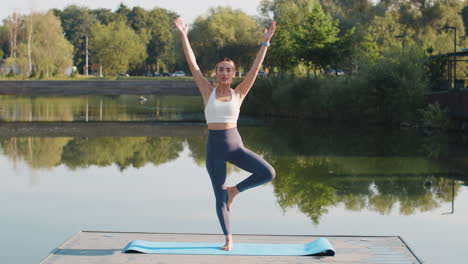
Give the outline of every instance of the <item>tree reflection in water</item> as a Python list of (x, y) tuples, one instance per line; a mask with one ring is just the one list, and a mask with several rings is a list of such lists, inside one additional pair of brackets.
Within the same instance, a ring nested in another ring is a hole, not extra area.
[(115, 164), (122, 170), (130, 166), (137, 168), (141, 167), (148, 163), (159, 165), (177, 159), (180, 153), (183, 149), (184, 138), (170, 137), (105, 137), (83, 138), (48, 138), (44, 137), (38, 138), (18, 138), (15, 137), (1, 140), (1, 145), (5, 154), (15, 160), (24, 159), (32, 168), (49, 168), (62, 164), (67, 166), (72, 169), (88, 167), (93, 165), (102, 166), (108, 166)]
[[(277, 175), (273, 183), (275, 195), (280, 206), (285, 210), (296, 207), (317, 224), (328, 208), (342, 204), (349, 210), (368, 210), (388, 215), (395, 210), (404, 215), (433, 210), (443, 203), (452, 200), (452, 170), (440, 163), (450, 153), (444, 142), (430, 142), (427, 138), (414, 131), (388, 130), (376, 128), (354, 128), (295, 125), (290, 123), (260, 127), (241, 127), (240, 132), (247, 147), (260, 154), (274, 166)], [(117, 165), (122, 170), (130, 166), (139, 168), (149, 163), (159, 165), (177, 159), (184, 148), (185, 142), (195, 163), (204, 167), (206, 132), (204, 136), (170, 137), (101, 137), (75, 138), (17, 137), (0, 139), (0, 143), (4, 154), (14, 160), (23, 160), (33, 168), (49, 168), (63, 164), (72, 169), (87, 167), (94, 165), (101, 166)], [(457, 162), (466, 160), (466, 152), (457, 152)], [(438, 146), (436, 160), (433, 151), (427, 152), (428, 146)], [(454, 192), (456, 197), (460, 185), (455, 185)], [(236, 168), (230, 165), (229, 172)]]

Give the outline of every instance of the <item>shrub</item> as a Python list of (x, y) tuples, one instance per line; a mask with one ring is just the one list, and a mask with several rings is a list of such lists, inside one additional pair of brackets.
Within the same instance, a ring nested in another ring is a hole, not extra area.
[(397, 50), (382, 58), (376, 60), (374, 64), (365, 66), (358, 74), (360, 81), (364, 84), (361, 88), (362, 103), (367, 115), (373, 116), (377, 120), (388, 122), (398, 122), (417, 119), (417, 109), (421, 108), (424, 102), (424, 97), (429, 85), (428, 80), (428, 75), (425, 66), (426, 57), (418, 48), (409, 48), (407, 52), (402, 54)]
[(449, 110), (447, 107), (442, 108), (438, 103), (434, 103), (436, 104), (431, 104), (427, 105), (427, 107), (423, 109), (419, 109), (418, 111), (421, 117), (420, 119), (423, 126), (425, 127), (436, 128), (444, 130), (448, 129), (450, 125)]
[(428, 86), (428, 74), (426, 64), (426, 56), (418, 48), (409, 48), (403, 55), (399, 49), (390, 53), (385, 57), (377, 59), (373, 62), (362, 65), (360, 71), (354, 75), (317, 77), (313, 78), (298, 78), (288, 75), (282, 75), (257, 79), (244, 104), (244, 108), (247, 113), (255, 115), (270, 115), (305, 118), (336, 120), (351, 120), (392, 123), (400, 123), (404, 121), (415, 121), (419, 119), (418, 110), (423, 106), (425, 96)]

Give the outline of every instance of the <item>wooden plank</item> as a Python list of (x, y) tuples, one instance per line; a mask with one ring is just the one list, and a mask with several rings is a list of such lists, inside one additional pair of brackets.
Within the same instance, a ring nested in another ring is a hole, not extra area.
[(276, 264), (285, 263), (295, 263), (299, 264), (312, 263), (344, 263), (407, 264), (422, 263), (413, 253), (402, 239), (397, 236), (301, 236), (275, 235), (234, 235), (234, 243), (279, 243), (304, 244), (312, 241), (320, 237), (324, 237), (328, 239), (335, 249), (336, 255), (332, 257), (288, 256), (229, 256), (207, 255), (182, 255), (160, 254), (123, 254), (122, 251), (128, 243), (136, 239), (140, 240), (174, 242), (197, 242), (222, 243), (224, 239), (223, 235), (209, 234), (154, 233), (120, 232), (88, 231), (81, 231), (74, 235), (50, 254), (41, 264), (84, 263), (95, 264), (126, 263), (134, 264), (155, 263), (161, 264), (172, 263), (200, 263), (213, 264), (224, 263), (228, 264), (241, 263), (272, 263)]

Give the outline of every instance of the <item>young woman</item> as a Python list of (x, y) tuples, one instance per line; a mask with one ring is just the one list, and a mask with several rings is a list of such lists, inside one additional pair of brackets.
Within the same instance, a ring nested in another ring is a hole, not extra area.
[[(219, 221), (225, 237), (225, 244), (221, 249), (228, 251), (233, 248), (233, 243), (230, 225), (230, 211), (233, 200), (239, 193), (270, 181), (274, 178), (275, 172), (271, 165), (256, 154), (244, 147), (242, 140), (237, 130), (237, 121), (242, 103), (252, 86), (261, 67), (269, 45), (270, 40), (275, 32), (276, 26), (275, 21), (271, 24), (270, 28), (264, 32), (262, 44), (251, 69), (245, 78), (234, 90), (230, 87), (237, 68), (231, 59), (225, 59), (216, 64), (216, 79), (219, 86), (213, 87), (203, 76), (198, 66), (187, 36), (188, 30), (188, 25), (183, 23), (179, 17), (174, 21), (181, 37), (185, 56), (196, 84), (202, 96), (205, 107), (205, 116), (209, 131), (206, 149), (206, 166), (210, 176), (216, 200), (216, 209)], [(230, 162), (236, 166), (253, 174), (235, 186), (227, 187), (225, 183), (227, 177), (226, 172), (226, 162)]]

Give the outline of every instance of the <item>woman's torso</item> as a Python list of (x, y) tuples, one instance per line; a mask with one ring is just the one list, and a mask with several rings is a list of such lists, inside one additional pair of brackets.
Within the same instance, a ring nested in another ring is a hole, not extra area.
[[(239, 96), (234, 90), (230, 88), (230, 93), (217, 97), (217, 88), (213, 88), (212, 92), (206, 101), (205, 108), (205, 115), (207, 114), (206, 111), (209, 103), (213, 108), (213, 104), (230, 104), (237, 105), (238, 108), (240, 108), (241, 101)], [(237, 120), (231, 120), (227, 122), (222, 121), (218, 122), (209, 122), (207, 117), (207, 125), (209, 130), (225, 130), (237, 127)]]

